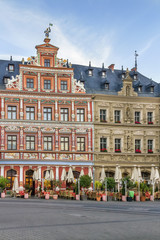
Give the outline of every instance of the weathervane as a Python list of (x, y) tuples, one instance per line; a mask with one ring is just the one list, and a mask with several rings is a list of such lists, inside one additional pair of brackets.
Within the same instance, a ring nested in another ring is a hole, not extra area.
[(50, 26), (54, 26), (53, 25), (52, 23), (49, 23), (49, 27), (44, 31), (46, 39), (47, 38), (49, 38), (49, 34), (51, 31), (51, 30)]
[(135, 53), (135, 68), (137, 72), (137, 59), (138, 55), (136, 50)]

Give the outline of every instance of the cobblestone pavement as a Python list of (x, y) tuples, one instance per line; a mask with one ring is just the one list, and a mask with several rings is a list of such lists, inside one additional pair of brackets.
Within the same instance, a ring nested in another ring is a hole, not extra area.
[(71, 239), (86, 240), (92, 239), (99, 240), (103, 239), (112, 240), (119, 240), (123, 239), (136, 240), (160, 240), (160, 202), (106, 202), (84, 201), (62, 200), (50, 200), (28, 199), (0, 199), (0, 240), (51, 240), (73, 240)]

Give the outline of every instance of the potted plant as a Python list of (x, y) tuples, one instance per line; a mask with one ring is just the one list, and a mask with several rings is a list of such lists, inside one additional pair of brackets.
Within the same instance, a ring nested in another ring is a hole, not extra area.
[(105, 189), (105, 185), (106, 179), (107, 179), (107, 189), (109, 192), (108, 197), (107, 195), (107, 200), (110, 201), (114, 200), (113, 199), (113, 194), (112, 190), (115, 189), (115, 184), (116, 186), (115, 179), (111, 177), (109, 177), (104, 180), (102, 188), (103, 188), (104, 191)]
[(28, 199), (28, 193), (30, 189), (30, 185), (29, 184), (25, 184), (24, 187), (25, 187), (24, 198), (27, 199)]
[(99, 181), (95, 181), (95, 188), (97, 192), (96, 193), (96, 200), (99, 201), (100, 201), (102, 196), (100, 192), (100, 191), (102, 188), (102, 183)]
[(149, 190), (147, 189), (149, 189), (146, 183), (144, 182), (143, 181), (140, 185), (141, 197), (140, 199), (143, 203), (146, 199), (145, 193)]
[(87, 200), (87, 195), (85, 195), (84, 190), (84, 188), (87, 189), (91, 186), (92, 179), (90, 179), (92, 178), (87, 175), (84, 175), (80, 177), (80, 187), (83, 188), (83, 194), (81, 196), (81, 200)]
[(9, 182), (7, 178), (1, 177), (0, 178), (0, 196), (1, 198), (5, 198), (5, 194), (4, 189), (5, 191), (6, 186)]
[(107, 152), (107, 150), (108, 149), (105, 148), (101, 149), (101, 152)]
[(57, 189), (58, 191), (62, 185), (62, 182), (59, 180), (53, 180), (53, 188), (55, 192), (53, 195), (53, 199), (56, 200), (58, 199)]
[(136, 149), (135, 152), (136, 153), (141, 153), (141, 150), (140, 149)]

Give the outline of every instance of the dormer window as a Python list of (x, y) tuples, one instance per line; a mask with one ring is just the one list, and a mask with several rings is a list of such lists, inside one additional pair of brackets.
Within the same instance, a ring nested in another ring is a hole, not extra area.
[(4, 77), (3, 79), (3, 83), (6, 84), (8, 84), (8, 77)]
[(93, 76), (93, 70), (91, 69), (88, 70), (88, 75), (91, 76)]
[(122, 79), (126, 78), (125, 77), (125, 73), (123, 71), (122, 75)]
[(106, 90), (109, 90), (109, 83), (105, 83), (104, 86)]
[(14, 64), (9, 64), (8, 66), (8, 70), (9, 72), (13, 72), (14, 70)]
[(45, 59), (44, 62), (44, 66), (46, 67), (50, 67), (50, 59)]
[(137, 74), (134, 74), (134, 79), (136, 82), (137, 78)]
[(150, 92), (153, 93), (154, 91), (154, 86), (151, 86), (150, 88)]
[(106, 75), (106, 71), (102, 71), (101, 75), (102, 73), (102, 77), (105, 77)]
[(138, 92), (142, 92), (142, 86), (138, 86)]

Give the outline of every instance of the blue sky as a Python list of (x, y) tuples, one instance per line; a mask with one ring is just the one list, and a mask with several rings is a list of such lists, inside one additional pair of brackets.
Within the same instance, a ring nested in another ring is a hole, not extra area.
[(13, 55), (13, 59), (19, 60), (23, 57), (28, 57), (36, 54), (35, 49), (35, 45), (43, 43), (44, 35), (44, 31), (50, 22), (53, 23), (51, 35), (51, 43), (59, 47), (59, 56), (74, 63), (87, 65), (90, 60), (93, 66), (101, 66), (104, 61), (105, 68), (114, 63), (117, 70), (123, 65), (125, 69), (134, 67), (134, 51), (137, 50), (138, 54), (138, 69), (141, 73), (155, 81), (160, 82), (160, 69), (159, 65), (160, 47), (160, 0), (82, 0), (78, 1), (74, 0), (29, 0), (25, 1), (19, 0), (0, 0), (0, 7), (1, 11), (0, 18), (1, 27), (0, 42), (0, 59), (9, 59), (9, 55)]

